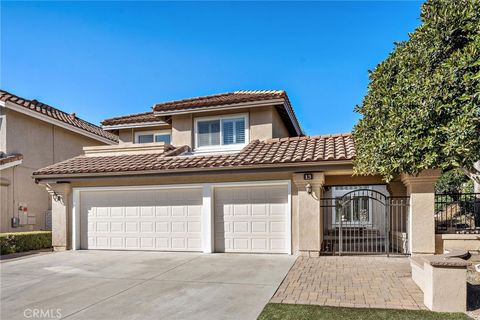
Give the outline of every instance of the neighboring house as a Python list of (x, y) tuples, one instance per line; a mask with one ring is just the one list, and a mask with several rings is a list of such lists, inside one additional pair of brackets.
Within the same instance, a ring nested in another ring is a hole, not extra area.
[[(387, 251), (395, 248), (389, 244), (389, 226), (396, 220), (399, 227), (391, 228), (401, 236), (411, 232), (408, 251), (415, 253), (434, 252), (433, 215), (429, 216), (430, 203), (418, 205), (416, 201), (425, 201), (424, 193), (433, 194), (433, 183), (436, 179), (436, 172), (428, 172), (417, 177), (404, 176), (386, 185), (379, 176), (353, 176), (354, 141), (350, 134), (338, 134), (313, 137), (305, 137), (285, 91), (239, 91), (235, 92), (155, 104), (150, 112), (108, 119), (102, 122), (104, 129), (118, 135), (121, 142), (115, 146), (85, 147), (85, 154), (38, 170), (33, 174), (36, 180), (47, 187), (53, 198), (53, 242), (55, 249), (108, 249), (264, 253), (299, 253), (317, 255), (323, 250), (342, 248), (341, 242), (356, 240), (355, 248), (370, 252), (375, 239), (375, 249)], [(335, 187), (350, 188), (352, 192), (341, 195), (356, 202), (342, 221), (350, 220), (348, 224), (332, 221), (337, 205), (329, 205), (326, 198), (336, 191)], [(396, 209), (402, 216), (390, 220), (386, 218), (392, 195), (411, 198)], [(370, 206), (362, 197), (375, 200), (380, 205)], [(324, 120), (320, 112), (318, 117), (319, 127)], [(371, 244), (359, 246), (358, 240)], [(416, 197), (416, 192), (421, 192), (423, 197)], [(408, 214), (409, 225), (403, 217)], [(376, 217), (384, 217), (379, 224)]]
[(103, 130), (99, 127), (80, 119), (73, 114), (69, 114), (37, 101), (24, 99), (0, 89), (0, 195), (1, 199), (0, 216), (0, 232), (11, 232), (50, 229), (50, 217), (51, 199), (44, 187), (35, 183), (31, 176), (35, 170), (67, 159), (83, 153), (83, 147), (113, 144), (118, 143), (118, 136)]

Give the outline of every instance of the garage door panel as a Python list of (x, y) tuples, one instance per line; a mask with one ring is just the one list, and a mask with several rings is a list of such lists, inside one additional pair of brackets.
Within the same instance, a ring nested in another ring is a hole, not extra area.
[(196, 189), (177, 189), (169, 190), (116, 191), (81, 192), (81, 247), (87, 249), (159, 250), (202, 251), (201, 236), (201, 210), (202, 202), (201, 191)]
[(125, 216), (128, 217), (139, 217), (138, 208), (139, 207), (127, 207), (129, 206), (125, 207)]
[(267, 228), (268, 222), (264, 221), (253, 221), (251, 223), (252, 225), (251, 229), (252, 233), (265, 233), (267, 232)]
[(155, 212), (157, 217), (169, 217), (170, 215), (170, 207), (161, 207), (157, 206)]
[(269, 186), (267, 187), (243, 187), (221, 188), (215, 190), (215, 250), (221, 252), (248, 252), (271, 253), (288, 253), (287, 241), (288, 237), (287, 222), (287, 212), (288, 194), (286, 186)]
[(170, 228), (169, 227), (170, 223), (167, 221), (157, 221), (155, 224), (155, 232), (158, 233), (166, 233), (170, 232)]
[(268, 250), (268, 246), (267, 243), (268, 239), (262, 238), (251, 238), (252, 244), (251, 243), (252, 250), (260, 251), (264, 251)]
[(140, 207), (140, 216), (145, 217), (153, 217), (154, 215), (154, 207), (147, 207), (144, 206)]
[(260, 217), (264, 217), (268, 216), (268, 208), (267, 204), (252, 204), (251, 209), (252, 216)]
[(249, 227), (249, 222), (245, 221), (238, 221), (233, 223), (233, 232), (236, 233), (243, 233), (250, 232)]
[(278, 233), (278, 232), (282, 233), (286, 232), (286, 225), (284, 221), (271, 221), (269, 225), (270, 226), (269, 231), (272, 233)]

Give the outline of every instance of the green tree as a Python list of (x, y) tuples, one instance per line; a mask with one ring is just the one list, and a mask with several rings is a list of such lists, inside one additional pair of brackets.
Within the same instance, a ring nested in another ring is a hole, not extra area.
[(442, 174), (436, 183), (435, 188), (435, 193), (469, 193), (473, 192), (473, 181), (466, 176), (462, 170), (458, 169), (454, 169), (442, 173)]
[(362, 117), (354, 128), (353, 132), (356, 144), (357, 156), (354, 162), (354, 169), (357, 174), (381, 174), (387, 182), (391, 180), (401, 173), (416, 174), (425, 169), (438, 168), (445, 170), (458, 168), (475, 182), (475, 192), (480, 192), (480, 0), (461, 0), (453, 1), (429, 0), (421, 6), (421, 24), (414, 32), (410, 33), (407, 41), (396, 44), (392, 53), (369, 74), (370, 80), (367, 93), (361, 105), (354, 108)]

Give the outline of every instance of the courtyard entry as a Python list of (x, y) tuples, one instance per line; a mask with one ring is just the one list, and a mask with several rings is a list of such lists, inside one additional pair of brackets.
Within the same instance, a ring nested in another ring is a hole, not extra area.
[(409, 254), (408, 219), (408, 213), (409, 197), (390, 197), (385, 185), (380, 186), (337, 186), (328, 188), (325, 192), (325, 197), (321, 199), (321, 209), (323, 216), (323, 232), (322, 253), (331, 254), (388, 254), (392, 253), (399, 254)]

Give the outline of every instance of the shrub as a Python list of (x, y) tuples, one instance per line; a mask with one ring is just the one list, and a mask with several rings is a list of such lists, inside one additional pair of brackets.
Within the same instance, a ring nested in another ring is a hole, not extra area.
[(0, 253), (1, 255), (18, 252), (48, 248), (52, 246), (52, 231), (33, 231), (31, 232), (20, 232), (4, 233), (0, 233)]

